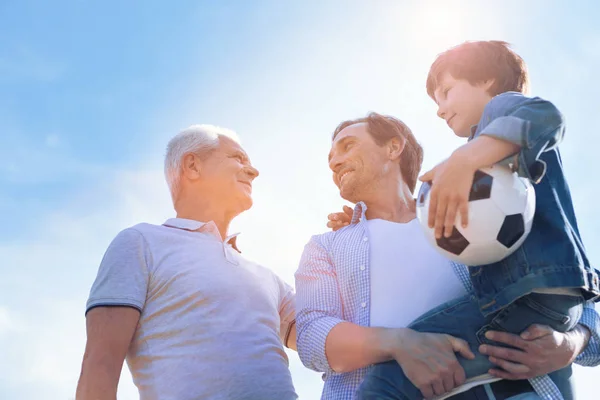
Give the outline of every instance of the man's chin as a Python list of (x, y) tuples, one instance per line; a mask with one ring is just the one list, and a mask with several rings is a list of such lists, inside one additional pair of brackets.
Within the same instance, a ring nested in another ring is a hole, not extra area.
[(355, 204), (360, 200), (357, 200), (358, 196), (356, 192), (356, 191), (351, 188), (342, 187), (341, 189), (340, 187), (340, 196), (344, 199), (354, 204)]
[(253, 205), (253, 201), (250, 197), (243, 200), (241, 206), (242, 207), (242, 211), (241, 212), (249, 210)]

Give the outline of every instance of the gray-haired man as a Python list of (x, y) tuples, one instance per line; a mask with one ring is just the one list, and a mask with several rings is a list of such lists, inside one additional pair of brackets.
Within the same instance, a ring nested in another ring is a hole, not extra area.
[(121, 231), (111, 243), (103, 258), (87, 304), (87, 342), (76, 399), (115, 399), (123, 362), (126, 358), (141, 399), (229, 399), (284, 400), (297, 398), (293, 385), (283, 344), (295, 349), (295, 338), (293, 289), (269, 270), (244, 259), (237, 250), (234, 235), (228, 236), (228, 227), (233, 218), (252, 206), (252, 182), (259, 175), (232, 132), (211, 126), (193, 126), (178, 134), (169, 142), (165, 163), (165, 171), (177, 216), (160, 225), (139, 224)]

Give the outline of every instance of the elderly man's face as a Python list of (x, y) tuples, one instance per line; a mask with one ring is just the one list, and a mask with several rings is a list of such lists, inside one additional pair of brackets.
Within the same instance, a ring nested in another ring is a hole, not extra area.
[(358, 123), (347, 127), (338, 133), (333, 142), (329, 157), (329, 166), (333, 173), (333, 180), (340, 190), (340, 196), (351, 202), (366, 201), (376, 192), (377, 183), (386, 172), (389, 167), (389, 159), (386, 152), (386, 147), (378, 145), (368, 131), (368, 123)]
[(229, 204), (233, 207), (238, 208), (240, 212), (249, 209), (252, 205), (252, 182), (259, 174), (258, 170), (253, 167), (246, 153), (238, 143), (226, 137), (221, 137), (217, 148), (211, 152), (209, 156), (202, 161), (201, 178), (201, 187), (202, 195), (217, 196), (225, 204)]

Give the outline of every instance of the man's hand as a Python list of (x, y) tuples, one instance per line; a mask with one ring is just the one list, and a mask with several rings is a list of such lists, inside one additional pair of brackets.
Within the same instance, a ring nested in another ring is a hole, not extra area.
[(532, 378), (550, 373), (570, 365), (586, 346), (590, 336), (589, 330), (578, 324), (575, 329), (566, 333), (557, 332), (547, 326), (539, 325), (532, 325), (520, 335), (501, 332), (486, 332), (486, 338), (508, 345), (517, 349), (485, 345), (480, 346), (479, 351), (483, 354), (489, 356), (490, 361), (501, 368), (489, 370), (492, 375), (505, 379), (517, 380)]
[(389, 329), (387, 344), (393, 357), (400, 365), (407, 377), (421, 392), (425, 398), (441, 395), (464, 383), (465, 379), (465, 372), (458, 362), (455, 353), (459, 353), (464, 357), (472, 360), (475, 356), (465, 341), (446, 334), (422, 333), (407, 329)]
[(333, 229), (331, 230), (336, 231), (341, 228), (350, 224), (352, 217), (353, 213), (353, 209), (345, 205), (343, 207), (343, 212), (332, 213), (328, 215), (328, 220), (327, 227)]
[(418, 178), (423, 182), (431, 181), (432, 186), (430, 194), (430, 202), (428, 220), (428, 224), (430, 228), (435, 228), (435, 237), (439, 239), (442, 235), (449, 237), (452, 233), (455, 224), (457, 213), (459, 213), (462, 226), (466, 227), (468, 223), (468, 199), (476, 169), (468, 160), (465, 152), (455, 151), (452, 156)]

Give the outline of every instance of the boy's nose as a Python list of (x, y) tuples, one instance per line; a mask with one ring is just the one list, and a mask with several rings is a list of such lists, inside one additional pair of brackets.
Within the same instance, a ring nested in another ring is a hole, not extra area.
[(440, 106), (439, 105), (437, 113), (438, 117), (441, 117), (439, 118), (445, 119), (445, 115), (446, 113), (444, 109)]

